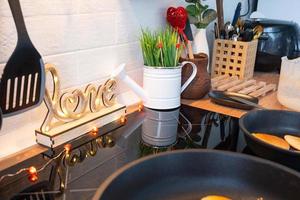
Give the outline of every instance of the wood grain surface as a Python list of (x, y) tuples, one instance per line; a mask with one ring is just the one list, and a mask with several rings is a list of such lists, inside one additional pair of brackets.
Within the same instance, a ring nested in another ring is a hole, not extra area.
[[(211, 101), (208, 97), (198, 100), (190, 100), (182, 99), (182, 104), (198, 108), (205, 110), (222, 114), (237, 118), (239, 118), (247, 112), (248, 111), (218, 105), (212, 102)], [(277, 99), (277, 92), (271, 92), (266, 95), (266, 96), (259, 98), (259, 104), (267, 109), (284, 110), (289, 110), (289, 109), (280, 104)], [(272, 83), (273, 84), (278, 84), (279, 78), (279, 74), (269, 73), (255, 73), (254, 78), (255, 80), (260, 81), (264, 81), (268, 83), (268, 84)]]

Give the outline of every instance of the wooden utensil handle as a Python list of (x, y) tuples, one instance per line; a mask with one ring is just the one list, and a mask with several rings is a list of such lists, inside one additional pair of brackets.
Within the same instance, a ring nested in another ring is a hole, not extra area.
[(217, 13), (218, 21), (218, 30), (220, 31), (224, 29), (224, 20), (223, 5), (223, 0), (216, 0)]
[(18, 35), (18, 42), (21, 41), (26, 42), (24, 41), (30, 42), (29, 36), (27, 31), (24, 19), (21, 8), (20, 1), (18, 0), (8, 0), (9, 5), (11, 10), (16, 27)]
[(189, 59), (194, 59), (193, 50), (192, 49), (191, 42), (189, 41), (187, 41), (188, 53)]

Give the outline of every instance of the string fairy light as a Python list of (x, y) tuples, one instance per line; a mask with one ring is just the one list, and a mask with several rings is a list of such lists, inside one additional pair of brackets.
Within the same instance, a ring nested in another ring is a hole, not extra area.
[(143, 105), (141, 103), (138, 107), (138, 112), (141, 112), (143, 109)]
[(92, 136), (96, 136), (98, 133), (99, 129), (97, 127), (93, 127), (91, 131), (90, 132), (90, 133)]
[(126, 116), (121, 116), (120, 119), (121, 124), (125, 124), (127, 121), (127, 120)]
[(15, 173), (10, 174), (6, 174), (0, 177), (0, 184), (5, 178), (9, 177), (13, 177), (20, 174), (24, 172), (27, 172), (28, 176), (28, 180), (31, 182), (34, 182), (38, 180), (38, 173), (42, 171), (53, 161), (57, 159), (64, 154), (64, 153), (69, 154), (69, 153), (71, 149), (71, 144), (67, 144), (64, 146), (64, 150), (61, 152), (56, 156), (46, 162), (41, 168), (37, 169), (36, 167), (32, 166), (25, 168), (23, 168), (19, 170)]

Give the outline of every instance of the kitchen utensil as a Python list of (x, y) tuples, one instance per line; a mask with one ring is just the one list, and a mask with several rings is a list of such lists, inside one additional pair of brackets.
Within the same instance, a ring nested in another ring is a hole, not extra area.
[(224, 29), (220, 30), (220, 39), (226, 39), (226, 33)]
[(240, 103), (242, 103), (253, 107), (254, 108), (261, 109), (265, 109), (264, 107), (259, 105), (260, 104), (254, 103), (246, 99), (236, 96), (230, 96), (229, 98)]
[(239, 35), (237, 34), (233, 34), (232, 37), (233, 42), (234, 41), (238, 41)]
[(218, 29), (218, 26), (216, 22), (214, 23), (214, 27), (215, 39), (221, 38), (220, 37), (219, 33), (220, 35), (220, 33)]
[(175, 8), (173, 7), (169, 7), (167, 11), (167, 20), (171, 26), (178, 30), (178, 33), (183, 36), (184, 40), (187, 44), (188, 50), (188, 55), (190, 59), (192, 59), (194, 58), (193, 54), (192, 47), (187, 37), (184, 32), (185, 28), (186, 28), (186, 24), (188, 17), (187, 11), (182, 7)]
[(239, 18), (236, 24), (236, 26), (240, 29), (238, 30), (243, 31), (244, 30), (245, 22), (246, 21), (242, 20)]
[(259, 39), (262, 34), (264, 30), (264, 28), (260, 25), (256, 25), (258, 26), (255, 26), (253, 30), (254, 34), (253, 40), (254, 39)]
[(120, 169), (108, 178), (99, 188), (92, 200), (130, 199), (138, 199), (149, 200), (158, 199), (163, 200), (200, 199), (209, 195), (214, 195), (225, 196), (231, 199), (274, 199), (294, 200), (299, 195), (300, 185), (300, 173), (279, 164), (258, 158), (242, 154), (227, 152), (208, 150), (178, 150), (175, 151), (148, 156), (130, 163)]
[(230, 39), (230, 32), (234, 31), (234, 28), (230, 22), (226, 22), (224, 26), (225, 27), (226, 39)]
[(242, 5), (240, 1), (237, 5), (233, 18), (232, 23), (231, 21), (232, 26), (235, 26), (240, 16), (241, 8)]
[(286, 135), (291, 135), (295, 136), (300, 137), (300, 113), (296, 112), (275, 110), (255, 110), (247, 113), (240, 118), (239, 125), (244, 134), (247, 145), (255, 154), (264, 158), (278, 162), (295, 169), (300, 170), (300, 153), (292, 150), (285, 150), (261, 141), (253, 136), (252, 133), (264, 133), (273, 135), (278, 136), (282, 138)]
[(3, 72), (0, 84), (0, 105), (4, 117), (14, 115), (25, 111), (39, 105), (43, 99), (45, 87), (45, 77), (44, 64), (41, 56), (32, 43), (27, 32), (19, 0), (9, 0), (9, 5), (15, 22), (18, 35), (18, 39), (16, 47), (13, 53), (7, 62)]
[(220, 36), (221, 34), (221, 30), (224, 30), (224, 19), (223, 4), (223, 0), (216, 0), (217, 14), (218, 29), (220, 32)]
[(191, 46), (193, 39), (194, 41), (193, 34), (191, 28), (190, 21), (189, 23), (189, 18), (187, 18), (185, 27), (184, 32), (185, 36), (186, 35), (188, 42), (187, 40), (188, 52), (189, 58), (194, 59), (194, 55), (191, 56), (190, 54), (193, 54), (192, 48), (192, 44)]
[(242, 41), (247, 42), (252, 41), (254, 37), (254, 33), (252, 29), (246, 29), (243, 33), (242, 31), (241, 38), (242, 36)]
[[(220, 91), (210, 91), (208, 95), (210, 98), (212, 102), (222, 105), (239, 109), (248, 110), (255, 108), (258, 103), (258, 98), (252, 97), (251, 96), (237, 93)], [(245, 100), (245, 102), (242, 102), (241, 99)]]
[(193, 35), (191, 28), (191, 27), (190, 23), (189, 18), (187, 18), (185, 27), (184, 32), (186, 36), (189, 41), (193, 41), (194, 40)]

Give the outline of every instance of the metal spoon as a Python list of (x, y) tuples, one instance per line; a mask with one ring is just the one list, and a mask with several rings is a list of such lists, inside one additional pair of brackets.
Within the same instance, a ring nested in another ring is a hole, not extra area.
[(225, 27), (226, 39), (229, 39), (229, 33), (234, 30), (234, 28), (230, 22), (226, 22), (224, 26)]

